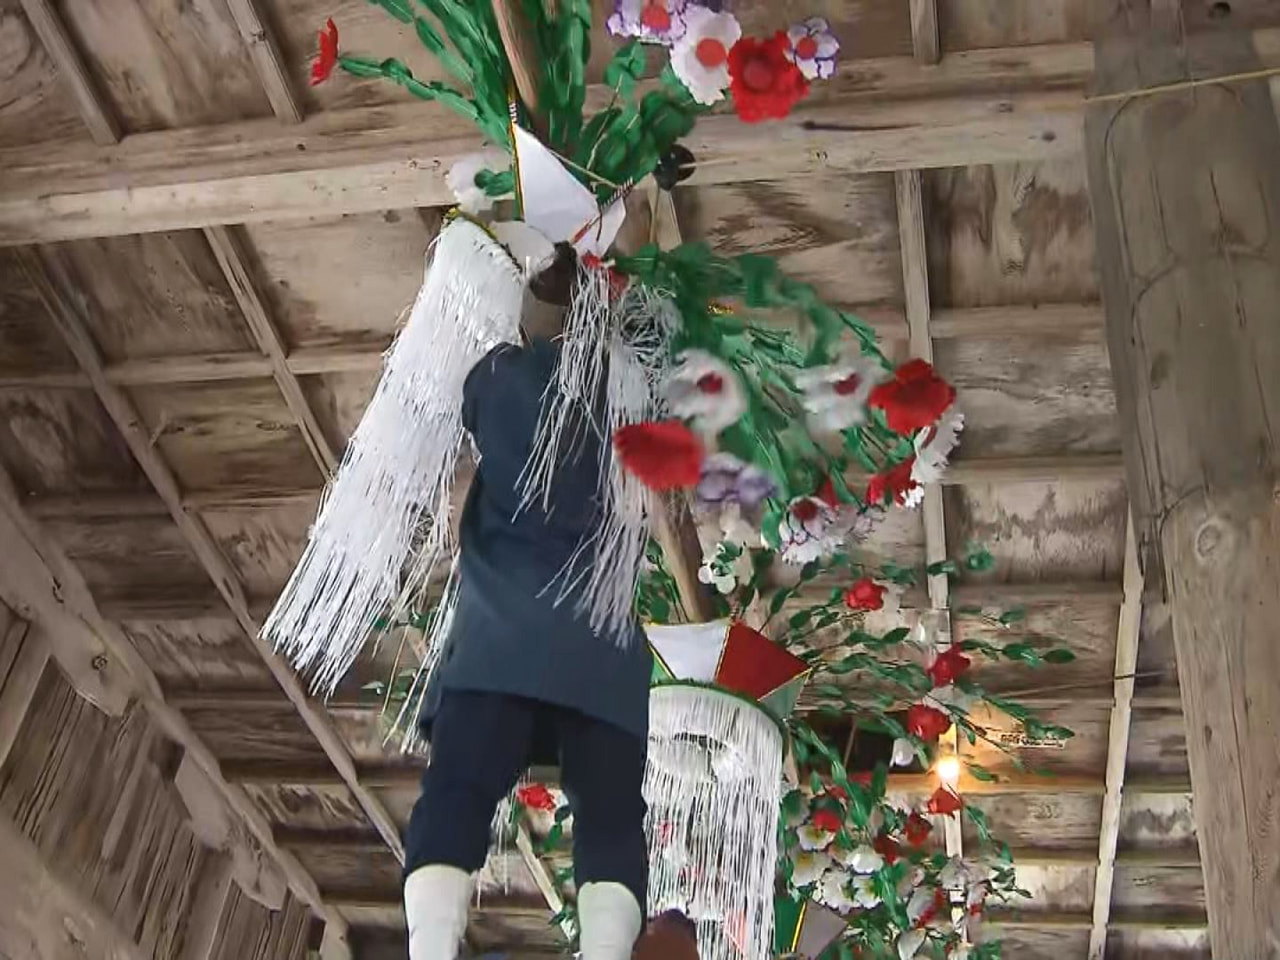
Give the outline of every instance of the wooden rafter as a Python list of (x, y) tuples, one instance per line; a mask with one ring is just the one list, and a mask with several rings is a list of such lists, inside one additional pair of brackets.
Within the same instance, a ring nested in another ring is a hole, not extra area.
[(1101, 960), (1105, 951), (1125, 783), (1125, 774), (1135, 682), (1133, 676), (1136, 669), (1141, 626), (1143, 575), (1139, 562), (1132, 518), (1128, 519), (1125, 536), (1124, 601), (1121, 608), (1116, 647), (1114, 700), (1110, 720), (1106, 773), (1106, 790), (1103, 803), (1088, 960)]
[(23, 721), (35, 695), (40, 679), (49, 660), (49, 651), (47, 646), (26, 620), (18, 618), (13, 621), (5, 633), (0, 651), (17, 649), (17, 653), (0, 685), (0, 768), (4, 763), (15, 742)]
[(277, 119), (287, 123), (300, 123), (305, 115), (299, 104), (281, 51), (273, 33), (260, 12), (256, 0), (228, 0), (228, 6), (243, 40), (248, 48), (256, 71)]
[(910, 5), (913, 48), (916, 59), (923, 64), (937, 64), (941, 57), (937, 4), (937, 0), (910, 0)]
[(22, 6), (31, 24), (57, 68), (59, 76), (72, 94), (81, 117), (88, 128), (94, 142), (103, 146), (117, 143), (121, 138), (121, 129), (112, 109), (99, 91), (52, 0), (22, 0)]
[(328, 477), (335, 469), (337, 458), (316, 417), (295, 374), (289, 368), (284, 343), (253, 277), (242, 240), (236, 228), (210, 227), (204, 230), (205, 236), (234, 295), (255, 341), (269, 362), (272, 375), (323, 477)]
[(252, 611), (242, 583), (203, 520), (185, 506), (173, 470), (150, 441), (143, 420), (124, 391), (105, 380), (101, 355), (93, 340), (70, 285), (53, 256), (24, 250), (19, 260), (48, 309), (51, 320), (84, 373), (91, 379), (95, 394), (175, 522), (181, 534), (244, 632), (245, 639), (261, 658), (377, 830), (398, 859), (403, 860), (403, 848), (395, 822), (380, 800), (360, 782), (351, 755), (320, 704), (310, 701), (290, 666), (267, 645), (258, 641), (261, 623)]
[(6, 559), (39, 576), (32, 582), (45, 584), (43, 596), (26, 598), (36, 611), (63, 620), (55, 626), (66, 635), (78, 631), (100, 643), (103, 650), (101, 668), (121, 671), (132, 680), (137, 697), (159, 729), (186, 752), (186, 756), (204, 773), (228, 808), (241, 818), (248, 831), (283, 872), (295, 894), (329, 924), (345, 929), (345, 921), (321, 899), (318, 886), (296, 858), (275, 844), (270, 824), (241, 787), (232, 785), (223, 775), (216, 757), (177, 709), (167, 703), (154, 673), (120, 629), (102, 617), (81, 574), (47, 533), (26, 514), (10, 478), (0, 469), (0, 542), (4, 542)]

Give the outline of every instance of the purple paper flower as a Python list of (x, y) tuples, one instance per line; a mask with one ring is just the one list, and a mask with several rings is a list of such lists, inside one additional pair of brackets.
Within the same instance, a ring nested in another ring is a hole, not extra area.
[(828, 79), (834, 74), (836, 58), (840, 45), (825, 19), (820, 17), (812, 17), (788, 29), (789, 48), (785, 53), (788, 59), (794, 62), (806, 79)]
[(699, 504), (704, 507), (714, 507), (731, 503), (735, 503), (747, 509), (753, 509), (777, 492), (776, 484), (768, 474), (730, 454), (719, 453), (706, 458), (703, 464), (701, 476), (695, 492)]
[(635, 37), (643, 41), (669, 45), (682, 38), (687, 28), (685, 13), (689, 0), (615, 0), (614, 13), (607, 19), (607, 27), (614, 36)]

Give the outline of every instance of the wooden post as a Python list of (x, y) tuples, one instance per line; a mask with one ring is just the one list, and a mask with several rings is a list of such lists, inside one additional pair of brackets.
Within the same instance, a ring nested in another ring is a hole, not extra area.
[[(1275, 842), (1280, 776), (1280, 645), (1275, 638), (1280, 607), (1280, 320), (1280, 132), (1266, 81), (1230, 82), (1094, 101), (1087, 112), (1086, 141), (1111, 361), (1121, 416), (1134, 518), (1149, 576), (1161, 568), (1173, 623), (1213, 953), (1243, 960), (1273, 956), (1280, 939), (1280, 847)], [(1187, 32), (1187, 12), (1168, 0), (1101, 0), (1096, 49), (1098, 95), (1114, 95), (1194, 79), (1231, 76), (1258, 67), (1250, 36), (1232, 27), (1229, 14), (1201, 32)]]

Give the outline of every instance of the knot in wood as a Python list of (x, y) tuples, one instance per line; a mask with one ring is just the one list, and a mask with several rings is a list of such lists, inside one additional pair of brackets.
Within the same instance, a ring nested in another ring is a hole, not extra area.
[(1198, 530), (1195, 537), (1195, 549), (1196, 559), (1202, 563), (1216, 561), (1218, 552), (1225, 546), (1225, 542), (1230, 536), (1227, 526), (1215, 518), (1206, 521)]
[(91, 666), (94, 671), (101, 672), (108, 666), (108, 659), (106, 655), (101, 653), (94, 656), (91, 661)]

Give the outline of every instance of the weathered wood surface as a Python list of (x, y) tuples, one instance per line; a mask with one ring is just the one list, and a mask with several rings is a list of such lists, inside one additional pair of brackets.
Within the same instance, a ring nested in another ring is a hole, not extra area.
[(54, 141), (66, 143), (89, 139), (89, 133), (80, 116), (72, 92), (61, 82), (56, 64), (23, 11), (21, 0), (0, 0), (0, 76), (4, 81), (4, 92), (0, 99), (0, 144), (7, 146)]
[[(1280, 702), (1269, 680), (1280, 670), (1280, 652), (1273, 641), (1280, 585), (1280, 509), (1276, 427), (1280, 413), (1280, 331), (1273, 319), (1280, 292), (1280, 244), (1274, 237), (1280, 218), (1280, 132), (1266, 83), (1255, 82), (1097, 105), (1088, 115), (1089, 160), (1110, 343), (1138, 529), (1163, 571), (1176, 644), (1212, 936), (1218, 950), (1243, 958), (1271, 956), (1280, 933), (1280, 852), (1269, 839), (1280, 812), (1272, 786), (1280, 776)], [(1106, 6), (1111, 15), (1098, 46), (1100, 90), (1111, 92), (1185, 78), (1188, 58), (1216, 63), (1221, 73), (1247, 70), (1258, 63), (1247, 36), (1229, 28), (1187, 36), (1157, 8), (1137, 13)]]
[(117, 143), (121, 136), (120, 126), (111, 108), (102, 96), (79, 53), (58, 11), (49, 0), (22, 0), (23, 8), (32, 26), (55, 65), (62, 81), (71, 92), (78, 110), (94, 141), (102, 146)]
[(0, 605), (4, 615), (0, 617), (0, 768), (2, 768), (17, 738), (28, 711), (34, 699), (49, 660), (49, 650), (44, 641), (28, 622), (12, 614), (7, 607)]
[(272, 28), (255, 0), (227, 0), (227, 4), (244, 43), (248, 48), (257, 74), (274, 113), (283, 122), (296, 123), (302, 121), (303, 115), (287, 66)]

